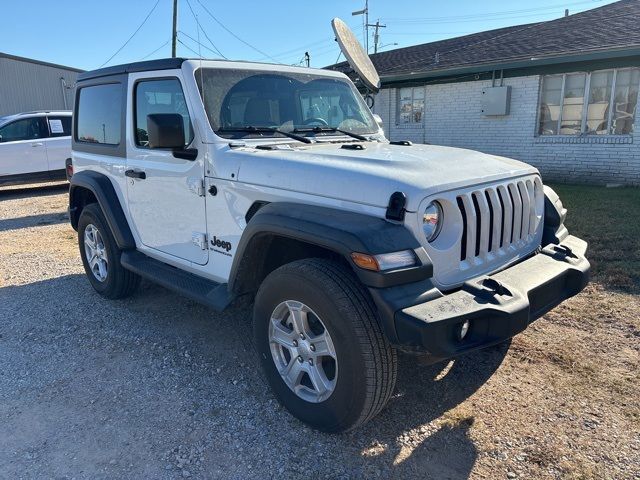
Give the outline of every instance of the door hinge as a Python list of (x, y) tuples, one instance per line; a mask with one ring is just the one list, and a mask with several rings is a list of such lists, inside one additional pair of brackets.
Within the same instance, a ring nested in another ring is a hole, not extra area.
[(197, 246), (202, 250), (206, 250), (207, 248), (207, 236), (205, 233), (197, 232), (192, 232), (192, 243)]
[(205, 196), (205, 180), (203, 179), (189, 179), (189, 181), (188, 185), (190, 190), (194, 193), (199, 196)]

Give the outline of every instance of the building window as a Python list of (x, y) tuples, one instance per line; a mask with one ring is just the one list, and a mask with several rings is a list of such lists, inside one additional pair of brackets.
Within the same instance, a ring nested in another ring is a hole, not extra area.
[(425, 91), (424, 87), (411, 87), (407, 88), (402, 88), (398, 90), (398, 124), (413, 124), (422, 123), (424, 110), (425, 96)]
[(538, 135), (578, 135), (583, 134), (594, 135), (627, 135), (633, 133), (633, 124), (636, 111), (640, 73), (640, 68), (624, 68), (582, 73), (576, 73), (557, 75), (546, 75), (542, 77), (542, 88), (540, 97)]

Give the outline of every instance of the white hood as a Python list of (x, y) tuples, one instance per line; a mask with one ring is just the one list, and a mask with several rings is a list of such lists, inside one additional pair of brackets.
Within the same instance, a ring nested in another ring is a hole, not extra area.
[(427, 145), (400, 146), (383, 143), (367, 142), (363, 151), (340, 148), (345, 144), (317, 144), (286, 150), (256, 150), (247, 148), (233, 149), (230, 153), (238, 162), (238, 181), (245, 183), (261, 185), (386, 208), (391, 194), (399, 190), (407, 195), (407, 211), (416, 211), (421, 201), (433, 193), (535, 173), (538, 171), (529, 165), (515, 160), (464, 149)]

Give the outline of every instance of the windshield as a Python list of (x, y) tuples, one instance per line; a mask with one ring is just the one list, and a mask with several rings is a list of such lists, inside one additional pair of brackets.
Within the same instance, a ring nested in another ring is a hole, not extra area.
[(220, 136), (227, 138), (273, 135), (277, 131), (267, 132), (268, 129), (315, 135), (341, 135), (340, 130), (357, 134), (374, 134), (378, 132), (378, 127), (363, 99), (350, 81), (338, 78), (304, 73), (290, 73), (235, 69), (222, 69), (204, 68), (197, 71), (195, 75), (211, 127)]

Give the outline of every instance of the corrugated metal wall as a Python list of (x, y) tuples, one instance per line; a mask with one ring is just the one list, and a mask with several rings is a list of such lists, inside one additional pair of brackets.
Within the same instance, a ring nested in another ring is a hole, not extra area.
[(65, 79), (67, 85), (71, 86), (75, 83), (78, 73), (71, 70), (13, 59), (0, 56), (0, 116), (27, 111), (39, 110), (72, 109), (73, 103), (73, 89), (63, 89), (61, 77)]

